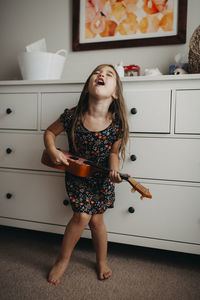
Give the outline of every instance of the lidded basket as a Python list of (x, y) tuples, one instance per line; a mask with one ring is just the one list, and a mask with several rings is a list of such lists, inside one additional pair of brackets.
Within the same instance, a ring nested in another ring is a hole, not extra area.
[(188, 69), (189, 73), (200, 73), (200, 24), (195, 30), (190, 40), (189, 48), (188, 65)]

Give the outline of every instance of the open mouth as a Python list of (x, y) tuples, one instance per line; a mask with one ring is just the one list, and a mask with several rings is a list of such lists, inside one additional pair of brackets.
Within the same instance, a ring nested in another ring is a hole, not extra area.
[(99, 79), (95, 82), (99, 85), (103, 85), (101, 86), (105, 85), (104, 80), (103, 79)]

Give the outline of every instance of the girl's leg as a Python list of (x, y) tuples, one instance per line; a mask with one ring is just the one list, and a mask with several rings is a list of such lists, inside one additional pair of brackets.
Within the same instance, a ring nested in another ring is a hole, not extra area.
[(62, 243), (62, 245), (60, 253), (56, 262), (52, 268), (49, 274), (48, 281), (53, 284), (58, 285), (60, 282), (62, 276), (67, 267), (70, 258), (73, 250), (76, 244), (80, 238), (84, 229), (88, 224), (91, 218), (91, 216), (86, 214), (87, 213), (74, 213), (73, 217), (72, 218), (68, 224), (65, 231)]
[(96, 253), (97, 268), (98, 268), (99, 275), (99, 279), (105, 279), (109, 278), (112, 274), (112, 272), (107, 263), (107, 234), (106, 229), (103, 218), (103, 214), (92, 215), (89, 225), (91, 230), (92, 236), (93, 241)]

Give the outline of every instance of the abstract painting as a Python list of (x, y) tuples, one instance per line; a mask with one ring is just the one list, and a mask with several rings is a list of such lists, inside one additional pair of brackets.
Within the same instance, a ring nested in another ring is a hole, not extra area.
[(75, 0), (73, 3), (73, 50), (87, 50), (116, 48), (153, 45), (159, 45), (181, 43), (185, 43), (186, 30), (187, 0), (101, 0)]

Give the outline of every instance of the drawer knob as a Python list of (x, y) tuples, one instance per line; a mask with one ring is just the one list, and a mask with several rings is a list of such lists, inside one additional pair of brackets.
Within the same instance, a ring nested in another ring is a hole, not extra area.
[(137, 109), (135, 108), (131, 108), (131, 114), (136, 114), (137, 113)]
[(69, 202), (66, 198), (63, 202), (64, 205), (67, 206), (69, 205)]
[(6, 151), (7, 155), (8, 154), (12, 153), (12, 149), (11, 148), (7, 148)]
[(134, 155), (134, 154), (130, 156), (131, 161), (136, 161), (137, 158), (136, 155)]
[(12, 113), (12, 109), (8, 108), (7, 107), (6, 112), (7, 114), (11, 114)]
[(6, 196), (7, 199), (11, 199), (12, 198), (12, 194), (11, 193), (7, 193)]
[(128, 210), (129, 213), (134, 213), (135, 211), (136, 210), (132, 207), (129, 207)]

